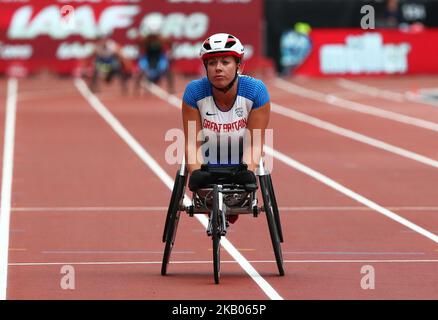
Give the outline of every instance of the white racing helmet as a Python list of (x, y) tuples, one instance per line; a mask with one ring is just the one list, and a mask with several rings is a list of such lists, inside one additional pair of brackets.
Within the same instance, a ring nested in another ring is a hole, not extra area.
[(227, 33), (218, 33), (212, 35), (203, 42), (200, 52), (200, 56), (203, 61), (211, 57), (223, 56), (230, 55), (240, 59), (242, 59), (244, 55), (244, 48), (242, 44), (239, 39), (232, 35)]
[[(211, 36), (204, 41), (201, 47), (200, 56), (203, 61), (204, 65), (207, 71), (206, 60), (212, 57), (227, 56), (233, 56), (238, 59), (238, 62), (240, 62), (244, 55), (244, 48), (240, 41), (234, 36), (230, 34), (224, 33), (218, 33)], [(235, 75), (233, 79), (229, 84), (225, 86), (220, 88), (216, 86), (209, 80), (213, 87), (220, 91), (225, 93), (231, 89), (238, 77), (238, 70), (236, 69)], [(208, 71), (207, 76), (208, 78)]]

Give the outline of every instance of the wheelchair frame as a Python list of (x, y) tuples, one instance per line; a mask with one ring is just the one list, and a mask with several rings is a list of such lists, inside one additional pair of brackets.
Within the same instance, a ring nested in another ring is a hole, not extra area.
[[(283, 264), (281, 245), (283, 241), (283, 237), (279, 212), (271, 177), (269, 173), (264, 170), (263, 161), (261, 160), (257, 175), (259, 179), (259, 185), (263, 201), (262, 205), (258, 207), (257, 190), (249, 191), (245, 190), (244, 186), (235, 184), (212, 184), (193, 193), (191, 205), (185, 206), (183, 202), (185, 194), (185, 189), (187, 181), (187, 171), (184, 160), (180, 168), (177, 172), (167, 213), (162, 239), (165, 244), (161, 272), (163, 276), (167, 274), (167, 269), (170, 259), (171, 252), (175, 242), (177, 228), (181, 212), (186, 211), (192, 218), (194, 214), (209, 214), (209, 221), (207, 229), (207, 235), (212, 237), (213, 247), (213, 262), (214, 280), (217, 285), (220, 279), (220, 241), (221, 237), (226, 235), (227, 231), (227, 227), (226, 216), (230, 214), (251, 214), (257, 218), (262, 211), (266, 214), (268, 226), (279, 274), (281, 276), (285, 275)], [(237, 205), (227, 206), (227, 196), (234, 196), (236, 201), (236, 195), (244, 195), (239, 201)]]

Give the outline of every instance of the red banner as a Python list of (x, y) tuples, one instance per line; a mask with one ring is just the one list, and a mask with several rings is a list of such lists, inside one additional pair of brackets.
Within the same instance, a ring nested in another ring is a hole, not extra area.
[(438, 29), (427, 29), (414, 32), (404, 32), (400, 30), (371, 30), (371, 31), (352, 29), (316, 29), (311, 32), (312, 52), (303, 64), (296, 70), (297, 74), (317, 76), (362, 75), (407, 74), (438, 74)]
[(132, 60), (137, 59), (139, 50), (136, 40), (143, 27), (152, 16), (160, 17), (162, 22), (161, 33), (173, 40), (171, 52), (175, 60), (174, 69), (179, 72), (194, 73), (199, 72), (200, 66), (198, 55), (201, 42), (212, 33), (225, 32), (233, 34), (241, 40), (246, 50), (247, 66), (251, 66), (251, 60), (261, 56), (262, 0), (155, 0), (151, 1), (133, 0), (69, 0), (41, 0), (37, 1), (21, 0), (0, 0), (0, 72), (24, 73), (37, 71), (45, 68), (56, 72), (67, 73), (73, 72), (79, 60), (88, 57), (93, 49), (93, 39), (100, 33), (111, 33), (113, 38), (122, 45), (124, 54)]

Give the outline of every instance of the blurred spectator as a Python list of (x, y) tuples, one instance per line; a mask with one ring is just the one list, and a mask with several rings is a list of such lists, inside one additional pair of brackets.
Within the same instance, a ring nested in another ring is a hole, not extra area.
[(117, 43), (107, 34), (102, 34), (98, 36), (93, 53), (91, 57), (91, 61), (93, 65), (93, 69), (90, 84), (90, 89), (94, 92), (98, 91), (99, 87), (99, 81), (102, 79), (109, 84), (115, 76), (120, 78), (122, 93), (127, 94), (127, 81), (129, 77), (129, 61), (123, 55), (121, 51), (121, 46)]
[(171, 68), (171, 40), (161, 35), (161, 30), (162, 18), (159, 16), (151, 16), (142, 27), (139, 40), (140, 46), (140, 56), (138, 62), (138, 66), (139, 72), (136, 81), (136, 90), (138, 90), (144, 80), (157, 84), (165, 75), (168, 83), (168, 89), (170, 93), (174, 93), (174, 85), (173, 76)]
[(309, 24), (301, 22), (295, 23), (294, 30), (289, 30), (283, 33), (280, 39), (280, 63), (283, 76), (284, 75), (289, 75), (299, 66), (303, 63), (311, 51), (312, 47), (310, 36), (311, 28)]
[(400, 2), (397, 0), (387, 0), (383, 17), (383, 21), (378, 25), (379, 27), (390, 28), (398, 28), (405, 32), (421, 32), (424, 28), (423, 22), (426, 17), (426, 8), (424, 3), (412, 1), (408, 2)]
[(387, 0), (384, 16), (384, 27), (391, 28), (396, 28), (398, 27), (401, 20), (401, 15), (400, 13), (398, 0)]

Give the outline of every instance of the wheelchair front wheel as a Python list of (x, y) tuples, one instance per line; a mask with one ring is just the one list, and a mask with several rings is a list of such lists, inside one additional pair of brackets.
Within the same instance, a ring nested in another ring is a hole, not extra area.
[(213, 192), (212, 215), (211, 213), (212, 224), (211, 222), (212, 228), (213, 254), (213, 259), (214, 279), (215, 283), (219, 285), (220, 273), (220, 245), (221, 233), (220, 226), (221, 228), (221, 223), (220, 219), (221, 215), (219, 211), (219, 195), (218, 186), (214, 184)]

